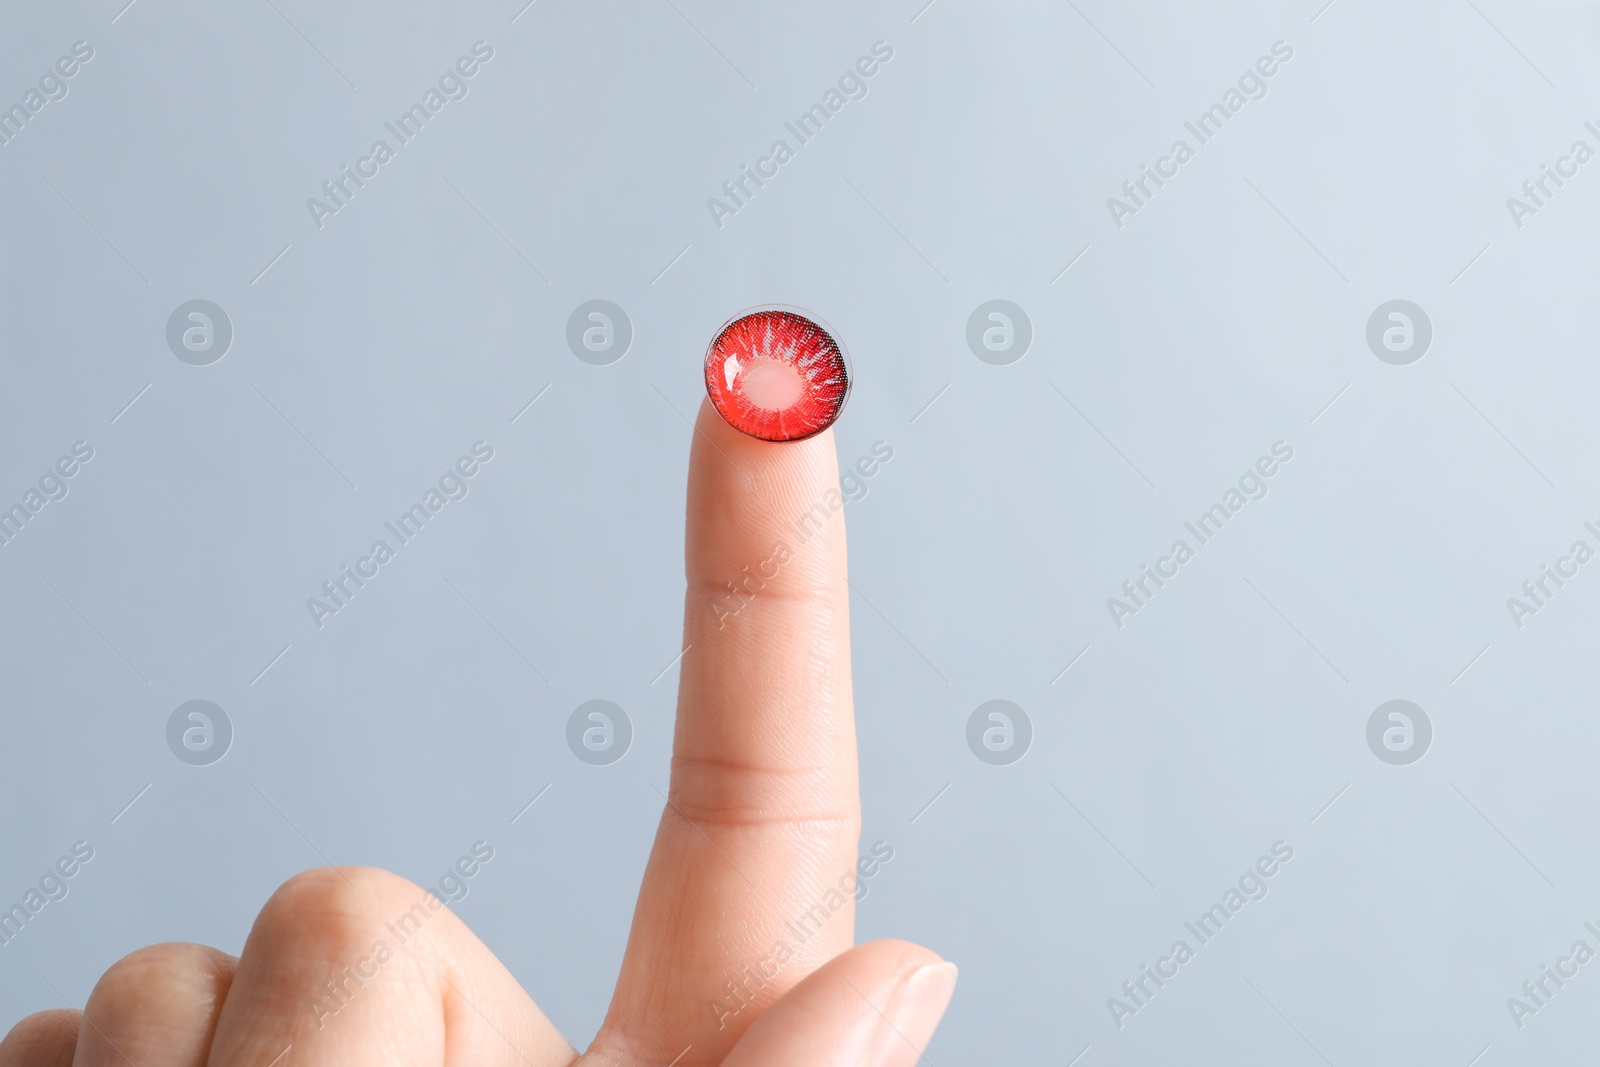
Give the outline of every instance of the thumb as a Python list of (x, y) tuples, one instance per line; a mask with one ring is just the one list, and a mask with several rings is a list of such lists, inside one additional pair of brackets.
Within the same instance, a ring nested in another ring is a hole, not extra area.
[(832, 959), (768, 1008), (745, 1034), (725, 1060), (723, 1067), (912, 1067), (931, 1038), (954, 991), (958, 969), (929, 950), (907, 942), (883, 940), (857, 946)]

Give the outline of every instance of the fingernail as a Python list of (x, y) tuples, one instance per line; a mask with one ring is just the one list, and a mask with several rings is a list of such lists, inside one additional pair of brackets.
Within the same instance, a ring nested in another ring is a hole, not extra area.
[(947, 962), (921, 967), (908, 976), (882, 1008), (882, 1016), (869, 1046), (871, 1051), (859, 1063), (864, 1067), (911, 1067), (918, 1062), (944, 1014), (956, 986), (958, 970), (955, 964)]

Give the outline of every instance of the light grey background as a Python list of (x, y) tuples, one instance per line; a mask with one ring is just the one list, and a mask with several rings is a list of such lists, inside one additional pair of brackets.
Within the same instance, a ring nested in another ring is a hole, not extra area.
[[(0, 956), (0, 1021), (85, 998), (102, 969), (141, 943), (184, 938), (238, 951), (258, 905), (291, 872), (328, 862), (382, 865), (427, 884), (481, 837), (497, 851), (456, 909), (580, 1047), (602, 1019), (665, 782), (681, 626), (682, 487), (702, 351), (716, 325), (743, 307), (776, 301), (809, 308), (836, 326), (853, 357), (856, 390), (835, 432), (842, 463), (888, 441), (895, 454), (848, 510), (865, 836), (896, 849), (860, 909), (859, 936), (916, 938), (961, 964), (962, 981), (929, 1063), (1547, 1064), (1574, 1061), (1600, 1037), (1600, 963), (1591, 963), (1519, 1030), (1505, 1003), (1600, 918), (1595, 640), (1600, 564), (1590, 564), (1519, 630), (1505, 603), (1599, 518), (1594, 232), (1600, 217), (1600, 161), (1591, 162), (1519, 230), (1505, 202), (1600, 118), (1600, 18), (1592, 6), (1493, 0), (988, 4), (965, 0), (743, 6), (686, 0), (316, 4), (305, 0), (10, 4), (0, 19), (0, 103), (9, 105), (80, 38), (95, 57), (0, 153), (0, 497), (8, 506), (80, 438), (96, 456), (0, 555), (0, 897), (8, 905), (78, 838), (97, 856)], [(496, 458), (345, 610), (318, 631), (304, 603), (479, 438)], [(469, 87), (319, 231), (304, 204), (480, 38), (496, 51)], [(1116, 628), (1105, 602), (1280, 439), (1295, 457), (1137, 616)], [(1107, 1002), (1279, 839), (1295, 857), (1139, 1014), (1114, 1026)], [(1136, 216), (1115, 227), (1105, 201), (1281, 39), (1295, 56)], [(739, 214), (716, 227), (705, 204), (880, 39), (895, 57)], [(215, 700), (233, 719), (233, 750), (212, 767), (185, 766), (165, 746), (167, 716), (189, 699)], [(634, 722), (632, 751), (610, 767), (581, 764), (564, 744), (567, 716), (595, 697), (618, 702)], [(594, 297), (624, 306), (636, 333), (624, 360), (596, 368), (566, 350), (567, 315)], [(236, 335), (223, 361), (194, 368), (166, 348), (167, 315), (196, 297), (226, 308)], [(981, 763), (965, 743), (972, 709), (1003, 697), (1031, 715), (1033, 750), (1010, 767)], [(1365, 346), (1368, 314), (1399, 297), (1428, 311), (1435, 339), (1421, 362), (1391, 367)], [(991, 298), (1026, 308), (1035, 336), (1023, 360), (993, 367), (967, 349), (967, 316)], [(1364, 740), (1371, 710), (1400, 697), (1426, 709), (1435, 735), (1421, 762), (1391, 767)]]

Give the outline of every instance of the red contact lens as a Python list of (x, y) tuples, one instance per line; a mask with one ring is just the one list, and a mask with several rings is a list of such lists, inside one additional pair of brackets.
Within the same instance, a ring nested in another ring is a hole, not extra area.
[(774, 442), (799, 441), (821, 432), (836, 422), (849, 392), (849, 363), (843, 350), (823, 326), (792, 310), (771, 308), (746, 313), (725, 324), (710, 345), (705, 360), (705, 382), (712, 404), (727, 423), (751, 437)]

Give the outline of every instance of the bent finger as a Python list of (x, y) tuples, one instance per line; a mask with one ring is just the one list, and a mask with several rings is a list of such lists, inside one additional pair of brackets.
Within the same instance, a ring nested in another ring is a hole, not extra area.
[(269, 1065), (291, 1049), (294, 1067), (465, 1067), (524, 1067), (528, 1063), (558, 1067), (576, 1059), (576, 1052), (534, 1004), (503, 965), (438, 897), (395, 875), (373, 868), (327, 868), (298, 874), (277, 891), (262, 910), (245, 945), (213, 1042), (212, 1063)]
[(0, 1067), (68, 1067), (72, 1063), (80, 1022), (80, 1013), (70, 1009), (55, 1009), (27, 1016), (14, 1026), (0, 1042)]
[(186, 943), (164, 943), (137, 950), (112, 965), (96, 984), (83, 1011), (73, 1067), (121, 1067), (128, 1063), (158, 1063), (175, 1067), (205, 1067), (216, 1023), (236, 969), (238, 959), (210, 947)]

